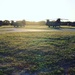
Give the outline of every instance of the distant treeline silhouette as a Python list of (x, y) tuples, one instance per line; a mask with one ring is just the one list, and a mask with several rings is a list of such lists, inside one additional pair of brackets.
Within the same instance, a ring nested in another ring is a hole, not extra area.
[(59, 18), (55, 21), (51, 21), (48, 19), (45, 21), (37, 21), (39, 22), (31, 21), (21, 20), (17, 21), (13, 20), (9, 21), (11, 20), (3, 20), (5, 21), (0, 20), (0, 26), (6, 26), (10, 25), (16, 27), (22, 27), (26, 25), (46, 25), (50, 27), (51, 26), (55, 27), (60, 26), (58, 27), (63, 26), (75, 26), (75, 22), (67, 21), (63, 22), (65, 21), (61, 21), (61, 19)]
[(13, 21), (15, 20), (8, 21), (10, 20), (3, 20), (5, 21), (0, 20), (0, 26), (6, 26), (10, 25), (16, 27), (21, 27), (26, 25), (26, 21), (25, 20)]
[(16, 27), (22, 27), (26, 25), (45, 25), (45, 21), (41, 21), (37, 22), (33, 21), (19, 20), (15, 21), (15, 20), (8, 21), (10, 20), (3, 20), (5, 21), (0, 20), (0, 26), (6, 26), (10, 25)]

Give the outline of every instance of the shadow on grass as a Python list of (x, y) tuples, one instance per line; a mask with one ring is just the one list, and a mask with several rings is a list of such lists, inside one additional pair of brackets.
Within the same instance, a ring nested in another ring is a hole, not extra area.
[(75, 29), (75, 26), (61, 26), (62, 29)]
[(54, 27), (56, 28), (51, 27), (48, 29), (60, 30), (65, 29), (63, 30), (68, 29), (75, 30), (75, 27), (73, 26), (63, 26), (59, 27)]

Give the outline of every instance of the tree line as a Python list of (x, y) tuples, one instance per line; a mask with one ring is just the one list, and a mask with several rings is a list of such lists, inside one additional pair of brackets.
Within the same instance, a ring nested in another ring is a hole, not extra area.
[(3, 20), (5, 21), (0, 20), (0, 26), (6, 26), (10, 25), (15, 27), (19, 27), (24, 26), (26, 25), (26, 21), (25, 20), (13, 21), (15, 20), (8, 21), (10, 20)]
[(37, 22), (33, 21), (19, 20), (15, 21), (16, 20), (10, 20), (12, 21), (8, 20), (3, 20), (5, 21), (0, 20), (0, 26), (6, 26), (10, 25), (16, 27), (21, 27), (27, 25), (45, 25), (45, 21), (41, 21)]
[[(52, 26), (50, 24), (48, 25), (49, 22), (53, 24), (55, 24), (55, 23), (58, 19), (55, 21), (51, 21), (48, 19), (45, 21), (37, 21), (39, 22), (31, 21), (21, 20), (17, 21), (13, 20), (9, 21), (11, 20), (3, 20), (5, 21), (0, 20), (0, 26), (6, 26), (10, 25), (16, 27), (21, 27), (27, 25), (45, 25)], [(75, 26), (75, 22), (68, 21), (64, 22), (60, 20), (60, 25), (65, 26)], [(56, 24), (57, 24), (57, 23), (56, 22)]]

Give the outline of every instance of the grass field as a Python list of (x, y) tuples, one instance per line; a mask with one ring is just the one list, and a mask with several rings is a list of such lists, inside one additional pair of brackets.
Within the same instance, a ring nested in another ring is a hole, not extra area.
[(22, 75), (20, 74), (27, 75), (75, 75), (75, 32), (23, 32), (21, 33), (14, 33), (0, 34), (0, 75)]
[[(46, 25), (25, 25), (25, 27), (17, 27), (19, 28), (32, 29), (53, 29), (53, 27), (50, 27), (50, 28)], [(75, 26), (68, 26), (64, 25), (66, 26), (61, 25), (60, 28), (66, 29), (64, 28), (69, 29), (75, 29)], [(14, 26), (9, 25), (7, 26), (1, 26), (0, 29), (5, 28), (14, 28)]]

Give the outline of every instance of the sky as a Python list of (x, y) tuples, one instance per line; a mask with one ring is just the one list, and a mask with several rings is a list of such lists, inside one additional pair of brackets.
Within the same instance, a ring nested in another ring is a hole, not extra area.
[(38, 21), (43, 20), (50, 19), (54, 20), (58, 18), (67, 19), (71, 21), (75, 21), (75, 0), (0, 0), (0, 20), (23, 20), (24, 19), (30, 21)]

